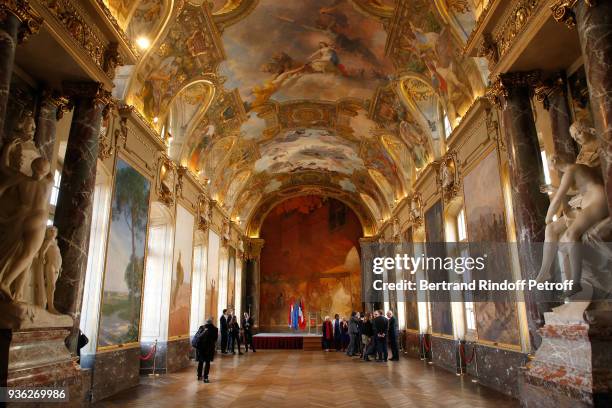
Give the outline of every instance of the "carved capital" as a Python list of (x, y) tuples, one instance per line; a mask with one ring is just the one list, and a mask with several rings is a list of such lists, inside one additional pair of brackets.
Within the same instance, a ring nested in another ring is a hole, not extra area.
[(544, 108), (547, 110), (550, 108), (550, 97), (558, 92), (563, 92), (565, 84), (565, 80), (564, 76), (560, 73), (556, 73), (555, 75), (547, 79), (541, 81), (535, 85), (534, 91), (535, 97), (537, 101), (542, 103)]
[(259, 259), (263, 247), (265, 242), (262, 238), (249, 238), (245, 243), (245, 250), (246, 258), (250, 260), (255, 260)]
[[(576, 25), (576, 16), (574, 10), (574, 8), (580, 0), (559, 0), (550, 7), (552, 12), (553, 18), (558, 22), (566, 24), (568, 28), (573, 29)], [(592, 7), (596, 6), (597, 0), (582, 0), (587, 6)]]
[(19, 20), (20, 24), (18, 32), (18, 39), (19, 43), (23, 43), (32, 35), (38, 33), (42, 24), (43, 20), (32, 8), (27, 0), (0, 0), (0, 20), (4, 21), (9, 15), (13, 15)]
[(66, 112), (72, 109), (69, 98), (63, 95), (56, 91), (48, 89), (44, 89), (42, 93), (41, 104), (56, 109), (56, 120), (60, 120)]
[(542, 75), (540, 71), (527, 71), (523, 72), (516, 72), (501, 74), (494, 79), (489, 87), (487, 88), (485, 96), (494, 106), (501, 110), (505, 109), (505, 101), (513, 90), (519, 88), (527, 88), (532, 89), (542, 82)]
[(65, 82), (62, 84), (64, 91), (64, 93), (69, 96), (73, 103), (75, 103), (80, 99), (91, 99), (94, 104), (100, 104), (106, 107), (112, 102), (112, 97), (110, 92), (105, 89), (102, 83), (96, 82)]

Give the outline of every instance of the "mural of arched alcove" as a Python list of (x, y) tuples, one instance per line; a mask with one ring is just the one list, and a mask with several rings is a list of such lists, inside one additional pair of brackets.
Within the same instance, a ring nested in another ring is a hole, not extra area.
[(343, 202), (330, 197), (315, 195), (302, 195), (280, 202), (267, 213), (261, 229), (261, 237), (265, 243), (261, 252), (260, 283), (260, 308), (259, 317), (261, 330), (272, 332), (283, 332), (290, 331), (287, 317), (289, 308), (297, 302), (301, 304), (306, 315), (320, 322), (324, 316), (337, 314), (349, 318), (351, 310), (361, 310), (361, 271), (359, 255), (359, 239), (362, 235), (362, 226), (356, 214)]

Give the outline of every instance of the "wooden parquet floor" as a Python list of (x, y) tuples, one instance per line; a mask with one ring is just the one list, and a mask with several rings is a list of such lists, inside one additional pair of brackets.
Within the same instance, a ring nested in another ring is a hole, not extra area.
[(460, 377), (415, 359), (403, 358), (398, 362), (376, 363), (366, 363), (357, 358), (352, 359), (341, 353), (260, 350), (256, 354), (251, 353), (241, 356), (217, 356), (211, 368), (211, 384), (196, 381), (195, 365), (182, 371), (154, 378), (142, 377), (140, 385), (95, 405), (99, 407), (230, 407), (234, 408), (312, 407), (406, 407), (427, 408), (432, 407), (472, 408), (489, 407), (502, 408), (519, 406), (517, 401), (470, 381), (470, 377)]

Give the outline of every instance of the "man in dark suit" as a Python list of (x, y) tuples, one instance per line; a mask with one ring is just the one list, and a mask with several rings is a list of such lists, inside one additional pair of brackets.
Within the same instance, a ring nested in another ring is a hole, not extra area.
[(382, 310), (378, 310), (377, 315), (374, 319), (373, 325), (374, 327), (374, 335), (376, 354), (376, 361), (381, 362), (386, 362), (388, 357), (387, 344), (388, 322)]
[[(218, 329), (214, 326), (212, 317), (207, 320), (206, 325), (200, 327), (197, 334), (199, 337), (196, 346), (196, 360), (198, 361), (197, 376), (199, 381), (203, 378), (204, 383), (210, 383), (208, 378), (210, 369), (210, 363), (214, 360), (214, 356), (216, 349), (216, 343), (218, 336)], [(202, 373), (203, 365), (204, 367), (204, 373)]]
[(229, 327), (227, 313), (227, 309), (223, 309), (223, 313), (220, 319), (221, 342), (221, 352), (222, 354), (226, 354), (226, 349), (228, 341), (228, 329)]
[(333, 324), (333, 330), (334, 342), (336, 351), (340, 351), (341, 349), (341, 338), (342, 334), (341, 325), (340, 321), (339, 314), (335, 314)]
[(254, 324), (254, 319), (248, 315), (245, 311), (244, 316), (242, 321), (242, 325), (244, 334), (245, 348), (245, 352), (249, 352), (248, 351), (249, 344), (253, 352), (256, 352), (253, 341), (253, 336), (252, 331)]
[(392, 311), (387, 311), (388, 325), (388, 340), (392, 355), (390, 361), (399, 361), (398, 336), (399, 336), (397, 323), (397, 319), (393, 315)]

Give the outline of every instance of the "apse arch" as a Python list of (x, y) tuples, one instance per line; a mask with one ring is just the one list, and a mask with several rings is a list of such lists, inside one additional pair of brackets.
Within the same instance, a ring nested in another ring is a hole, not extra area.
[(355, 213), (361, 225), (363, 236), (367, 237), (375, 235), (377, 231), (377, 224), (375, 219), (368, 208), (366, 204), (352, 198), (340, 190), (331, 187), (309, 186), (304, 185), (299, 188), (289, 187), (279, 191), (272, 195), (262, 197), (250, 213), (246, 221), (246, 235), (252, 238), (258, 238), (260, 234), (263, 223), (268, 215), (278, 204), (295, 197), (314, 195), (333, 198), (343, 203)]

